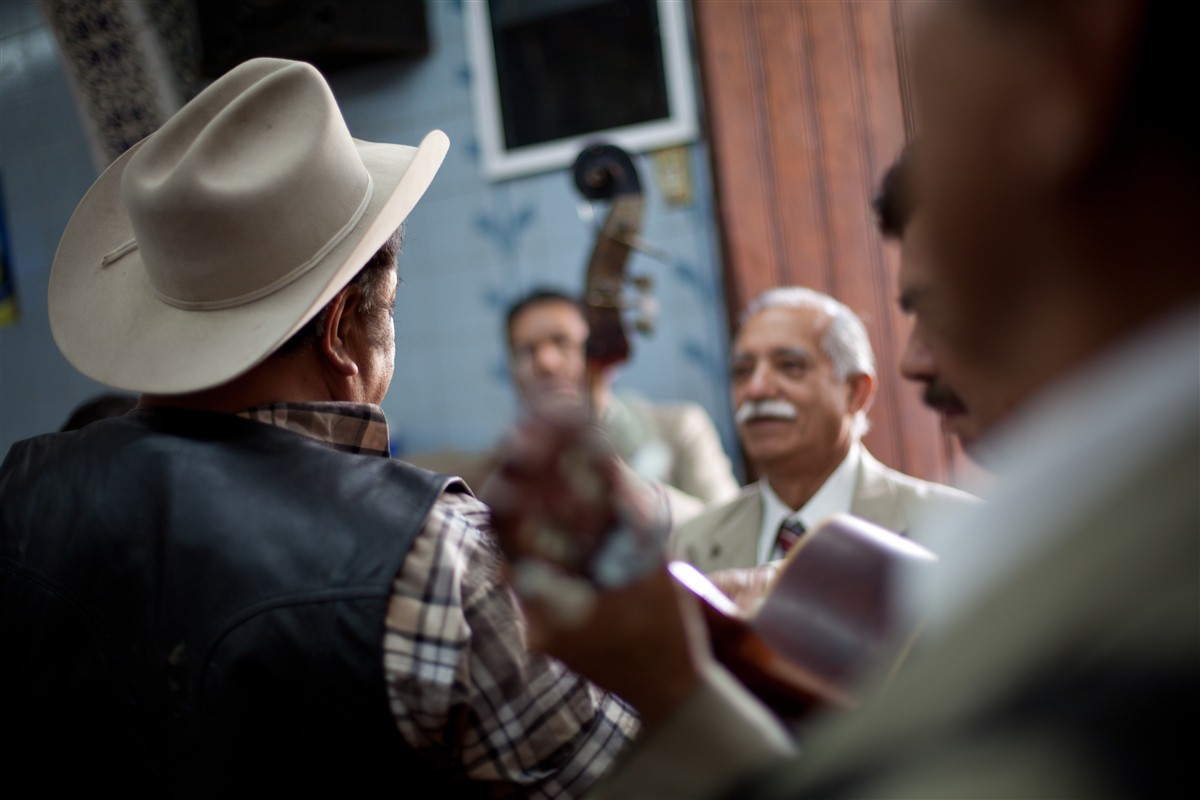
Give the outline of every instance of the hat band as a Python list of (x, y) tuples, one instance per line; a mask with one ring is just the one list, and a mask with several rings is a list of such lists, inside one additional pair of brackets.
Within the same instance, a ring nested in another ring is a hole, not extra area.
[[(310, 258), (271, 283), (235, 297), (215, 300), (194, 301), (182, 300), (166, 295), (151, 283), (151, 287), (160, 300), (170, 305), (183, 310), (221, 310), (246, 304), (267, 296), (292, 283), (314, 268), (319, 263), (352, 232), (367, 210), (373, 195), (373, 180), (368, 172), (365, 194), (360, 204), (343, 227)], [(124, 244), (110, 255), (118, 257), (131, 245), (136, 246), (136, 241)]]

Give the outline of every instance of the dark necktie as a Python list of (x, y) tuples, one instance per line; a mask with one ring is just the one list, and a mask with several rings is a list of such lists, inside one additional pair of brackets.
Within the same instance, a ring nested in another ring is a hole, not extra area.
[(773, 552), (773, 559), (783, 558), (805, 533), (806, 529), (800, 520), (788, 518), (784, 520), (779, 527)]

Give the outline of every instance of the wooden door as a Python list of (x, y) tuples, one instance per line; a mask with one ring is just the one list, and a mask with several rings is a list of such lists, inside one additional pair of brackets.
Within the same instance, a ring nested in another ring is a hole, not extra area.
[(900, 378), (897, 367), (910, 322), (897, 309), (895, 280), (898, 252), (894, 245), (885, 245), (875, 229), (869, 204), (877, 184), (906, 141), (906, 26), (917, 0), (725, 0), (695, 0), (693, 9), (724, 250), (726, 296), (732, 321), (748, 300), (767, 288), (791, 284), (807, 286), (837, 297), (863, 317), (875, 349), (880, 387), (871, 413), (872, 427), (864, 442), (884, 462), (908, 473), (932, 479), (951, 479), (956, 457), (954, 446), (940, 429), (937, 416), (921, 405), (916, 387)]

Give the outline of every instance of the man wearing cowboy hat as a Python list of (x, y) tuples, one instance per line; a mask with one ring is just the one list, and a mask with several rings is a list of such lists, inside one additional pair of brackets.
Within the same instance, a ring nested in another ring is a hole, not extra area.
[(438, 170), (449, 142), (436, 130), (416, 148), (352, 140), (328, 87), (311, 65), (259, 58), (229, 72), (106, 170), (81, 202), (59, 244), (49, 290), (51, 326), (60, 349), (82, 372), (107, 385), (142, 394), (138, 410), (70, 434), (51, 434), (16, 444), (0, 469), (0, 686), (11, 759), (49, 784), (121, 785), (127, 794), (216, 796), (255, 791), (350, 792), (382, 785), (428, 794), (575, 794), (585, 791), (623, 747), (637, 724), (624, 705), (524, 647), (524, 624), (502, 580), (482, 507), (459, 482), (388, 459), (387, 426), (379, 407), (393, 375), (397, 231)]

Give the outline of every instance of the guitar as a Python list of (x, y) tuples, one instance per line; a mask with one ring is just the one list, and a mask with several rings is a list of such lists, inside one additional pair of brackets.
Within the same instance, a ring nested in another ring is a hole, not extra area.
[[(866, 671), (884, 668), (893, 673), (901, 664), (917, 634), (917, 624), (895, 613), (895, 583), (901, 570), (930, 569), (937, 562), (936, 556), (916, 543), (862, 519), (848, 515), (835, 515), (804, 536), (781, 564), (745, 570), (729, 570), (707, 577), (686, 562), (674, 561), (668, 567), (674, 577), (701, 599), (715, 656), (781, 717), (796, 720), (822, 708), (853, 708), (863, 702), (857, 688)], [(770, 576), (761, 597), (750, 612), (730, 599), (717, 583), (723, 580), (755, 580), (764, 572)]]

